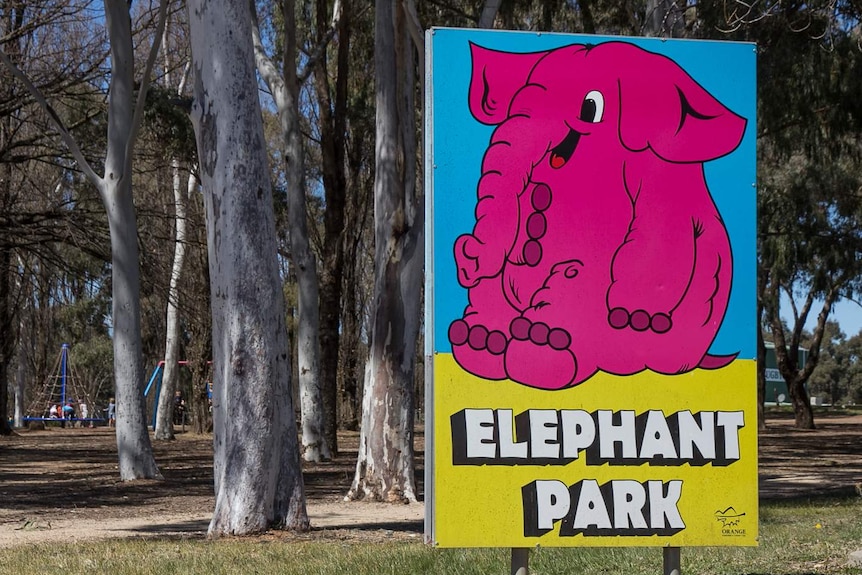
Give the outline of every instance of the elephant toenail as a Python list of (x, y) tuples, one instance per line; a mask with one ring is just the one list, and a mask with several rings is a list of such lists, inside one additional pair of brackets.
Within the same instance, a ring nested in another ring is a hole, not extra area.
[(501, 332), (496, 330), (489, 333), (487, 339), (487, 348), (490, 353), (494, 355), (500, 355), (505, 352), (507, 345), (507, 341), (505, 335)]
[(528, 217), (526, 226), (527, 234), (531, 239), (537, 240), (545, 235), (547, 228), (547, 222), (545, 216), (539, 212), (535, 212)]
[(529, 334), (531, 323), (530, 321), (523, 317), (517, 317), (510, 323), (510, 332), (513, 338), (522, 341), (529, 339)]
[(524, 260), (527, 265), (533, 267), (540, 263), (542, 255), (542, 248), (539, 242), (535, 240), (529, 240), (524, 244), (523, 253)]
[(539, 212), (547, 210), (551, 204), (552, 195), (550, 187), (545, 184), (538, 184), (534, 189), (531, 198), (533, 208)]
[(465, 344), (467, 342), (469, 334), (469, 325), (464, 321), (459, 319), (452, 322), (448, 330), (449, 341), (456, 346)]
[(531, 341), (538, 345), (547, 345), (550, 329), (545, 323), (534, 323), (529, 330), (529, 336)]
[(636, 331), (646, 331), (650, 326), (650, 314), (644, 310), (637, 310), (632, 312), (630, 320), (631, 327)]
[(471, 327), (469, 335), (469, 343), (470, 347), (476, 350), (481, 350), (486, 348), (488, 335), (488, 330), (483, 326), (477, 325), (472, 327)]
[(669, 315), (662, 313), (658, 313), (652, 316), (650, 324), (652, 331), (661, 334), (668, 332), (672, 326), (672, 321)]
[(625, 328), (629, 322), (629, 315), (626, 309), (619, 307), (612, 309), (609, 313), (608, 320), (611, 327), (618, 329)]
[(571, 343), (571, 337), (569, 333), (563, 329), (559, 328), (553, 328), (548, 335), (548, 343), (550, 347), (556, 350), (563, 350), (568, 348)]

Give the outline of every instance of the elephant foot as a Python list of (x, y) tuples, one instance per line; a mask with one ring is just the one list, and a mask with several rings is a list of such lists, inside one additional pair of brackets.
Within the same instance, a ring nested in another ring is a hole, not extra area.
[(609, 311), (608, 320), (610, 326), (616, 329), (623, 329), (627, 327), (639, 332), (650, 330), (658, 334), (669, 332), (673, 324), (671, 317), (667, 314), (661, 313), (657, 313), (651, 316), (646, 310), (636, 310), (630, 313), (626, 308), (618, 307)]
[(510, 326), (512, 337), (505, 354), (505, 366), (508, 377), (514, 381), (530, 387), (551, 390), (560, 389), (574, 384), (577, 373), (577, 360), (569, 348), (571, 344), (571, 335), (561, 328), (552, 328), (541, 322), (533, 323), (523, 317), (517, 317)]
[(479, 325), (470, 326), (466, 321), (460, 319), (452, 322), (448, 332), (449, 340), (452, 345), (453, 355), (460, 366), (466, 371), (483, 379), (496, 380), (506, 379), (506, 372), (504, 366), (504, 354), (507, 348), (507, 336), (499, 331), (489, 331), (485, 326)]

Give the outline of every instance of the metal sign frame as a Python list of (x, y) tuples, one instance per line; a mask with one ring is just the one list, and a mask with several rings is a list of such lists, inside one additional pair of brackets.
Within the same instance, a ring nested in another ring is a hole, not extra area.
[[(756, 545), (758, 536), (755, 311), (755, 46), (751, 44), (437, 28), (426, 32), (426, 482), (426, 540), (447, 547)], [(504, 184), (520, 180), (521, 188), (509, 193)], [(524, 173), (507, 173), (521, 162)]]

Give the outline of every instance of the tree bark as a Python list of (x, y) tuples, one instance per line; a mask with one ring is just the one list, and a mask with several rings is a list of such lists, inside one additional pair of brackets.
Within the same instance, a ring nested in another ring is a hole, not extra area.
[(787, 380), (788, 389), (794, 411), (795, 427), (798, 429), (815, 429), (814, 417), (810, 402), (810, 398), (805, 386), (806, 381), (799, 377), (795, 377)]
[(331, 454), (324, 436), (324, 415), (320, 376), (319, 317), (318, 279), (316, 261), (309, 242), (305, 196), (304, 156), (300, 124), (299, 101), (299, 81), (297, 76), (295, 4), (293, 0), (283, 0), (284, 57), (281, 76), (266, 54), (257, 30), (257, 24), (253, 22), (254, 51), (258, 70), (272, 93), (277, 109), (284, 147), (287, 188), (287, 213), (291, 256), (298, 287), (297, 334), (297, 352), (303, 455), (305, 460), (317, 462), (331, 459)]
[[(128, 5), (105, 0), (106, 25), (110, 40), (112, 69), (108, 105), (108, 144), (105, 161), (105, 175), (96, 183), (107, 213), (111, 241), (114, 372), (116, 384), (116, 429), (120, 475), (123, 480), (146, 478), (161, 478), (154, 458), (146, 421), (146, 408), (143, 395), (145, 375), (142, 357), (139, 254), (136, 216), (132, 193), (132, 150), (140, 120), (134, 93), (134, 52)], [(139, 106), (147, 93), (144, 87), (139, 94)]]
[(487, 29), (492, 28), (498, 11), (502, 3), (502, 0), (485, 0), (482, 12), (478, 21), (478, 28)]
[[(12, 268), (11, 270), (12, 251), (7, 242), (3, 242), (3, 246), (0, 246), (0, 435), (8, 435), (13, 432), (8, 422), (8, 380), (9, 370), (15, 345), (14, 313), (11, 294)], [(12, 165), (8, 160), (0, 164), (0, 213), (8, 214), (12, 204)], [(22, 26), (23, 16), (23, 7), (10, 7), (5, 15), (7, 20), (4, 27), (10, 35)], [(3, 124), (0, 130), (0, 150), (5, 150), (10, 143), (6, 139), (12, 137), (12, 118), (10, 113), (3, 120)], [(15, 39), (7, 43), (8, 57), (17, 64), (20, 57), (19, 42)], [(14, 86), (3, 87), (4, 94), (11, 102), (15, 97)]]
[(157, 419), (153, 437), (157, 440), (169, 440), (174, 439), (173, 419), (175, 404), (174, 398), (177, 386), (180, 356), (179, 301), (180, 294), (179, 285), (185, 260), (186, 242), (187, 198), (192, 193), (195, 183), (194, 175), (189, 174), (185, 192), (181, 184), (179, 160), (172, 159), (172, 178), (175, 212), (175, 238), (173, 260), (169, 289), (166, 316), (166, 347), (162, 383), (157, 412)]
[(114, 361), (114, 375), (116, 382), (116, 430), (120, 477), (125, 481), (144, 478), (161, 478), (153, 454), (147, 426), (145, 399), (143, 395), (146, 374), (144, 370), (141, 341), (140, 278), (136, 214), (133, 205), (131, 183), (131, 163), (127, 162), (125, 166), (117, 166), (108, 161), (106, 165), (107, 177), (102, 194), (107, 213), (111, 240), (112, 264), (112, 306)]
[[(25, 403), (26, 399), (25, 395), (26, 385), (27, 361), (28, 357), (25, 333), (26, 332), (25, 321), (23, 317), (19, 316), (19, 326), (17, 352), (17, 365), (16, 382), (14, 398), (15, 403), (14, 408), (14, 426), (19, 428), (23, 427), (24, 423), (23, 419), (25, 415)], [(24, 303), (24, 309), (18, 311), (23, 315), (29, 304)], [(25, 281), (21, 281), (22, 285), (25, 285)]]
[[(189, 173), (185, 193), (181, 184), (179, 159), (175, 157), (171, 160), (175, 231), (174, 250), (166, 313), (166, 328), (164, 366), (161, 389), (157, 410), (157, 416), (154, 434), (155, 440), (171, 440), (175, 438), (173, 422), (176, 406), (175, 396), (178, 382), (180, 354), (179, 285), (185, 261), (187, 234), (186, 230), (188, 199), (193, 192), (196, 181), (193, 174)], [(173, 67), (170, 47), (166, 43), (164, 54), (164, 80), (167, 87), (173, 89), (171, 82), (171, 71)], [(188, 73), (184, 73), (176, 88), (176, 95), (182, 98)]]
[(767, 282), (767, 272), (765, 268), (758, 263), (757, 270), (757, 302), (756, 306), (757, 312), (756, 356), (757, 388), (757, 407), (758, 429), (762, 431), (766, 429), (766, 422), (764, 406), (766, 397), (766, 378), (765, 374), (766, 366), (766, 349), (764, 341), (762, 322), (765, 313), (764, 304), (765, 293)]
[(684, 30), (684, 13), (674, 0), (647, 0), (646, 5), (646, 16), (645, 21), (642, 27), (642, 33), (647, 36), (668, 37), (682, 37)]
[[(758, 313), (757, 342), (757, 368), (756, 372), (757, 398), (757, 413), (758, 429), (762, 431), (766, 429), (766, 423), (764, 407), (766, 390), (765, 364), (766, 358), (766, 349), (763, 337), (763, 332), (761, 328), (759, 319), (762, 317), (762, 313)], [(760, 311), (761, 306), (757, 305)]]
[(805, 302), (796, 318), (789, 342), (786, 336), (784, 326), (779, 315), (779, 284), (774, 277), (770, 279), (767, 290), (768, 318), (772, 328), (774, 340), (777, 364), (780, 372), (786, 381), (794, 410), (796, 427), (800, 429), (815, 429), (814, 418), (809, 396), (805, 386), (819, 362), (820, 349), (826, 329), (826, 325), (832, 306), (839, 295), (841, 287), (847, 283), (847, 271), (829, 279), (829, 286), (821, 296), (823, 301), (808, 348), (808, 356), (804, 366), (798, 366), (798, 356), (802, 333), (809, 313), (818, 294), (809, 289)]
[[(326, 207), (324, 215), (324, 235), (321, 259), (319, 303), (320, 327), (320, 375), (323, 403), (325, 439), (332, 455), (338, 452), (337, 430), (339, 422), (337, 394), (338, 390), (338, 373), (341, 339), (341, 322), (344, 251), (343, 244), (347, 182), (345, 174), (347, 99), (347, 88), (351, 24), (350, 23), (351, 1), (343, 0), (337, 27), (338, 40), (334, 102), (331, 93), (326, 54), (322, 56), (315, 68), (314, 78), (319, 111), (321, 165)], [(326, 2), (318, 2), (316, 12), (317, 41), (321, 42), (327, 32), (328, 18)]]
[(248, 3), (225, 0), (191, 0), (188, 4), (195, 84), (192, 114), (197, 139), (206, 212), (213, 323), (213, 401), (215, 508), (209, 530), (211, 536), (259, 533), (274, 527), (302, 530), (309, 528), (292, 401), (284, 299), (278, 265), (273, 200), (258, 96), (252, 40), (252, 14)]
[(416, 144), (413, 97), (415, 68), (412, 45), (406, 33), (400, 6), (394, 7), (392, 0), (377, 0), (375, 7), (376, 138), (375, 205), (375, 278), (370, 348), (365, 377), (361, 434), (356, 471), (347, 499), (416, 502), (414, 451), (414, 370), (416, 345), (418, 334), (423, 255), (422, 236), (423, 215), (421, 199), (416, 188)]
[[(8, 435), (12, 433), (12, 429), (9, 424), (8, 413), (9, 369), (15, 349), (16, 331), (14, 323), (15, 316), (12, 304), (11, 282), (13, 276), (11, 268), (11, 248), (4, 247), (0, 249), (0, 332), (3, 332), (0, 336), (0, 435)], [(0, 184), (0, 187), (5, 188), (0, 199), (0, 209), (7, 208), (9, 203), (9, 193), (8, 184)]]

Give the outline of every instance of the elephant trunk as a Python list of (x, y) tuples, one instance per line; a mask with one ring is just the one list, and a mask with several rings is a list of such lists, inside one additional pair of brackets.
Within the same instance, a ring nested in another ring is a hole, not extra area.
[(482, 277), (493, 277), (500, 271), (513, 248), (519, 231), (520, 217), (519, 199), (529, 184), (533, 169), (549, 149), (551, 138), (544, 138), (536, 134), (536, 122), (529, 115), (512, 115), (495, 130), (483, 160), (481, 177), (478, 184), (478, 200), (476, 208), (476, 222), (472, 235), (476, 244), (465, 246), (464, 254), (477, 260), (475, 281)]

